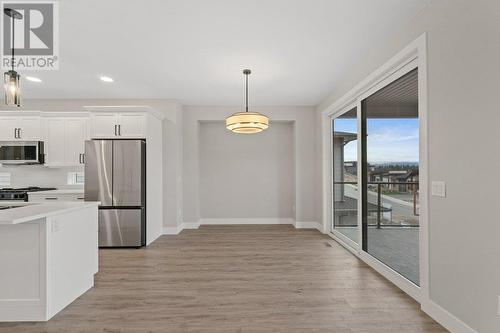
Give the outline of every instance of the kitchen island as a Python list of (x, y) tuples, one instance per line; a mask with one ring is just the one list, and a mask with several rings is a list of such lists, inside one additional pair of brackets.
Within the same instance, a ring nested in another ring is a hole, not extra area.
[(0, 321), (45, 321), (49, 319), (93, 286), (94, 276), (98, 270), (98, 202), (12, 203), (8, 206), (0, 202)]

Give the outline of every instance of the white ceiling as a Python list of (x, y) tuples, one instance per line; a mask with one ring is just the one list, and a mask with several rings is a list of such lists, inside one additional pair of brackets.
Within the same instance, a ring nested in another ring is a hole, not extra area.
[[(22, 81), (24, 98), (172, 98), (189, 105), (239, 105), (244, 103), (244, 78), (240, 70), (247, 67), (253, 70), (250, 80), (250, 105), (316, 105), (333, 90), (338, 78), (353, 65), (356, 60), (369, 55), (371, 47), (414, 17), (430, 0), (223, 0), (151, 0), (147, 1), (99, 0), (60, 0), (60, 71), (21, 72), (21, 74), (40, 77), (44, 83)], [(114, 83), (106, 84), (98, 80), (98, 75), (106, 75), (115, 79)]]

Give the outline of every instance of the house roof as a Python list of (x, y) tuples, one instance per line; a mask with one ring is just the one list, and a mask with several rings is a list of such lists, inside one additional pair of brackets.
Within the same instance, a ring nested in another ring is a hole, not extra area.
[(345, 144), (349, 142), (357, 139), (357, 134), (355, 133), (338, 131), (334, 131), (334, 138), (343, 138), (344, 145)]

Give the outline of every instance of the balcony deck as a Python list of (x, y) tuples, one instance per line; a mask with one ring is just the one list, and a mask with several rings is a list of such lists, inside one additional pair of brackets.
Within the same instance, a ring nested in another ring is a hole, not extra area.
[[(368, 227), (368, 253), (398, 272), (406, 278), (418, 285), (419, 283), (419, 227), (383, 227), (379, 229), (375, 227)], [(336, 230), (357, 243), (358, 236), (356, 227), (337, 227)]]

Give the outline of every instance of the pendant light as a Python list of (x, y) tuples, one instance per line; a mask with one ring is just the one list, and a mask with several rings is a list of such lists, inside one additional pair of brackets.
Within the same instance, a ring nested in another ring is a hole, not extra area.
[(12, 31), (11, 48), (12, 46), (11, 63), (12, 69), (4, 73), (5, 102), (6, 105), (13, 106), (21, 106), (20, 76), (14, 69), (14, 49), (15, 51), (14, 36), (15, 36), (14, 31), (15, 24), (14, 23), (16, 19), (21, 19), (23, 18), (22, 14), (15, 10), (10, 8), (4, 8), (4, 14), (12, 18)]
[(257, 133), (267, 129), (269, 125), (269, 121), (268, 117), (257, 112), (248, 112), (248, 75), (251, 74), (251, 70), (246, 69), (242, 71), (246, 78), (246, 107), (245, 112), (241, 112), (235, 113), (225, 119), (227, 129), (235, 133), (250, 134)]

